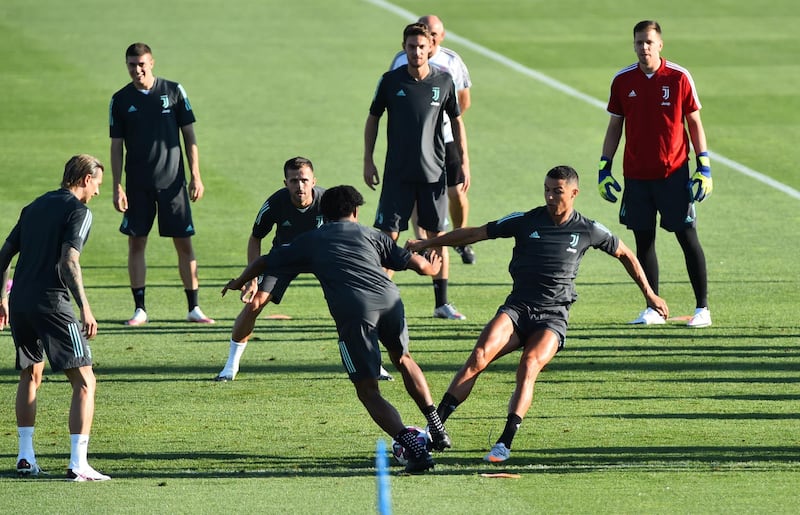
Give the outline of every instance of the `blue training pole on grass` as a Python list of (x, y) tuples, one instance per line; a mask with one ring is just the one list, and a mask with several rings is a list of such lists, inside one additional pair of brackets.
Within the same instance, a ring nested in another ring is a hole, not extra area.
[(391, 496), (386, 444), (383, 439), (379, 439), (376, 448), (376, 460), (377, 492), (377, 510), (379, 515), (391, 515)]

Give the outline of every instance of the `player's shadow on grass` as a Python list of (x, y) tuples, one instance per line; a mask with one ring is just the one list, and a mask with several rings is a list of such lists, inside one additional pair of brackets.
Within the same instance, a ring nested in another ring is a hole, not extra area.
[[(510, 460), (502, 464), (488, 464), (481, 460), (487, 449), (460, 449), (434, 454), (437, 465), (428, 475), (453, 475), (464, 476), (495, 472), (506, 472), (526, 474), (581, 474), (601, 471), (672, 472), (700, 471), (719, 472), (792, 470), (800, 460), (800, 446), (640, 446), (636, 447), (605, 447), (514, 449)], [(92, 452), (95, 464), (116, 479), (149, 479), (163, 481), (174, 479), (215, 479), (292, 477), (375, 477), (375, 455), (324, 457), (264, 453), (260, 454), (218, 451), (214, 452), (192, 452), (112, 453)], [(39, 463), (60, 463), (65, 459), (62, 453), (39, 453)], [(404, 475), (403, 468), (390, 458), (390, 474), (394, 476)], [(0, 459), (11, 463), (16, 455), (0, 454)], [(5, 477), (17, 476), (10, 471)], [(53, 479), (58, 479), (58, 474), (53, 473)]]
[[(440, 466), (439, 474), (464, 474), (477, 467), (482, 472), (553, 473), (561, 474), (627, 470), (644, 472), (709, 471), (758, 471), (793, 470), (800, 459), (800, 447), (794, 446), (668, 446), (654, 447), (611, 447), (514, 449), (510, 460), (502, 464), (476, 464), (489, 449), (459, 449), (458, 453), (448, 452), (434, 456)], [(462, 457), (466, 453), (471, 457)]]
[[(133, 338), (142, 336), (177, 335), (181, 334), (191, 337), (191, 343), (216, 342), (214, 343), (226, 342), (230, 337), (233, 320), (218, 319), (216, 324), (198, 324), (175, 320), (163, 320), (153, 321), (138, 327), (129, 327), (119, 320), (99, 320), (101, 336), (123, 336)], [(278, 343), (288, 343), (289, 336), (296, 335), (296, 339), (303, 342), (323, 340), (337, 341), (335, 325), (326, 323), (316, 324), (312, 323), (290, 327), (283, 327), (265, 322), (262, 326), (257, 326), (254, 340), (272, 340)]]
[[(106, 453), (92, 451), (91, 457), (96, 467), (116, 479), (140, 479), (167, 480), (171, 479), (256, 478), (287, 477), (295, 478), (306, 477), (375, 477), (375, 456), (318, 457), (282, 454), (261, 454), (229, 452), (202, 452)], [(54, 479), (62, 479), (61, 470), (46, 470), (50, 463), (60, 463), (64, 461), (64, 453), (37, 453), (37, 460)], [(13, 464), (16, 455), (0, 454), (0, 459)], [(16, 472), (9, 469), (7, 474), (0, 473), (0, 477), (16, 477)], [(403, 469), (393, 467), (392, 473)]]

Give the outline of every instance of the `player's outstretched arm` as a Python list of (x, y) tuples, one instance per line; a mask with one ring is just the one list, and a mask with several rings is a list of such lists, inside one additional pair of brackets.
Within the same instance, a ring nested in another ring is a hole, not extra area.
[(406, 268), (415, 271), (420, 275), (433, 276), (439, 273), (442, 265), (442, 257), (435, 250), (431, 250), (423, 254), (413, 254)]
[(457, 246), (470, 244), (488, 239), (487, 226), (485, 225), (480, 227), (467, 227), (456, 229), (448, 233), (433, 238), (422, 240), (410, 240), (406, 243), (405, 248), (413, 252), (419, 252), (432, 247), (453, 246)]
[(241, 291), (249, 281), (255, 278), (261, 274), (266, 270), (265, 256), (261, 256), (250, 263), (237, 278), (232, 279), (225, 285), (221, 291), (223, 298), (228, 290), (237, 290)]
[(613, 255), (620, 260), (628, 273), (641, 290), (646, 300), (648, 306), (654, 309), (666, 319), (669, 315), (669, 310), (666, 302), (655, 293), (649, 283), (643, 269), (634, 252), (629, 248), (620, 240), (617, 252)]

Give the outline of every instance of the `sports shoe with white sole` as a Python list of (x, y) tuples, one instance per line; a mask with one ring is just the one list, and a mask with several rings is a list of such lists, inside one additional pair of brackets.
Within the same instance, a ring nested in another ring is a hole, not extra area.
[(215, 320), (206, 316), (202, 311), (199, 306), (195, 306), (192, 310), (188, 312), (186, 319), (188, 322), (204, 324), (214, 324)]
[(16, 468), (19, 477), (37, 477), (41, 474), (46, 474), (42, 470), (38, 465), (35, 460), (32, 462), (24, 458), (18, 460)]
[(379, 375), (378, 380), (387, 381), (393, 381), (394, 379), (392, 375), (382, 366), (381, 366), (379, 371)]
[(658, 325), (665, 324), (665, 319), (655, 310), (649, 307), (640, 313), (639, 317), (629, 323), (629, 324), (640, 325)]
[(68, 469), (66, 475), (67, 481), (77, 482), (100, 481), (110, 480), (112, 478), (97, 471), (87, 464), (84, 468), (78, 469)]
[(433, 315), (434, 318), (446, 319), (455, 320), (465, 320), (466, 318), (464, 315), (457, 311), (457, 309), (451, 304), (447, 303), (442, 305), (435, 308)]
[(124, 325), (131, 326), (137, 326), (145, 324), (148, 320), (147, 314), (144, 309), (136, 308), (132, 318), (126, 321)]
[(214, 381), (219, 382), (226, 382), (233, 381), (235, 378), (236, 373), (231, 373), (224, 371), (220, 373), (214, 378)]
[(496, 443), (492, 448), (488, 454), (484, 457), (484, 461), (495, 463), (499, 463), (504, 462), (509, 459), (510, 455), (510, 450), (502, 443)]
[(706, 306), (702, 308), (696, 308), (694, 314), (687, 324), (688, 327), (698, 328), (711, 326), (712, 322), (710, 312)]

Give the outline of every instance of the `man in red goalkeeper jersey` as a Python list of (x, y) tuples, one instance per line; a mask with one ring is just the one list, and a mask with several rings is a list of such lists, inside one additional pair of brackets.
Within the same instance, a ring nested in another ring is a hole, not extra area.
[[(621, 70), (613, 77), (607, 110), (610, 118), (603, 145), (598, 184), (601, 197), (610, 202), (617, 202), (616, 194), (623, 189), (611, 174), (612, 161), (624, 131), (626, 140), (623, 161), (624, 191), (620, 208), (620, 222), (634, 232), (637, 256), (653, 289), (658, 293), (659, 269), (655, 246), (656, 234), (656, 217), (660, 214), (660, 227), (675, 234), (683, 252), (690, 280), (696, 299), (695, 312), (687, 324), (691, 327), (705, 327), (712, 324), (708, 305), (706, 260), (696, 232), (696, 204), (710, 195), (713, 187), (705, 134), (700, 116), (701, 105), (691, 75), (686, 69), (661, 57), (663, 45), (660, 26), (656, 21), (647, 20), (637, 23), (633, 30), (635, 52), (639, 61)], [(666, 320), (658, 313), (647, 307), (632, 324), (663, 324)], [(697, 166), (694, 175), (690, 173), (690, 141), (694, 150)]]

